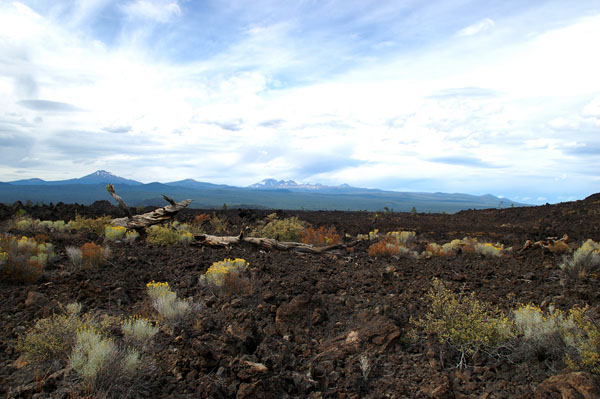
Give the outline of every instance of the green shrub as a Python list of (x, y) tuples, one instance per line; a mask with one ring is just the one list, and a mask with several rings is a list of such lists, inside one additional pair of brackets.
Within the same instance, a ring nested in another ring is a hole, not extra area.
[(214, 213), (210, 220), (210, 225), (217, 235), (218, 234), (222, 234), (226, 232), (228, 228), (228, 225), (226, 216), (220, 217), (216, 216)]
[(193, 234), (183, 229), (177, 230), (178, 224), (173, 224), (166, 226), (161, 226), (155, 225), (147, 229), (147, 242), (154, 245), (169, 246), (179, 244), (188, 245), (193, 239)]
[(28, 216), (24, 215), (25, 216), (18, 216), (13, 219), (11, 223), (11, 227), (16, 230), (20, 232), (24, 232), (31, 231), (36, 227), (40, 220), (35, 220)]
[(17, 348), (27, 360), (39, 362), (53, 361), (63, 365), (69, 365), (81, 379), (81, 393), (86, 397), (109, 398), (125, 398), (137, 393), (139, 387), (145, 383), (147, 374), (153, 370), (153, 363), (142, 351), (132, 348), (131, 345), (145, 349), (153, 334), (148, 328), (144, 330), (140, 323), (123, 324), (123, 330), (126, 346), (115, 338), (108, 335), (108, 331), (114, 331), (117, 325), (118, 318), (105, 315), (95, 318), (87, 314), (80, 314), (81, 305), (77, 303), (66, 305), (66, 313), (38, 320), (18, 341)]
[[(420, 255), (414, 250), (414, 243), (416, 239), (416, 233), (412, 231), (393, 231), (388, 233), (377, 242), (370, 246), (368, 252), (370, 257), (410, 256), (416, 258)], [(378, 230), (369, 233), (369, 240), (380, 237)]]
[(37, 227), (46, 231), (55, 231), (64, 232), (66, 227), (68, 227), (63, 220), (60, 220), (54, 221), (45, 220), (37, 223)]
[(440, 343), (457, 350), (461, 357), (459, 366), (463, 366), (467, 355), (471, 355), (483, 348), (490, 350), (496, 348), (511, 336), (511, 324), (502, 312), (488, 304), (475, 299), (474, 293), (457, 295), (447, 289), (441, 281), (434, 279), (432, 283), (432, 287), (426, 295), (429, 310), (422, 319), (410, 319), (414, 329), (412, 333), (413, 337), (417, 337), (417, 331), (422, 329), (426, 334), (436, 336)]
[(96, 218), (87, 218), (76, 215), (75, 221), (70, 221), (69, 224), (70, 228), (77, 231), (83, 230), (87, 230), (93, 233), (99, 237), (103, 236), (105, 230), (105, 226), (110, 223), (112, 217), (107, 216)]
[(275, 239), (282, 241), (299, 241), (301, 234), (305, 227), (304, 222), (300, 221), (297, 217), (292, 217), (281, 220), (277, 218), (276, 212), (267, 216), (266, 221), (263, 221), (256, 229), (252, 231), (250, 235), (256, 237), (261, 237)]
[(27, 360), (40, 362), (54, 360), (66, 362), (73, 346), (77, 329), (81, 328), (88, 319), (80, 317), (81, 305), (75, 303), (67, 306), (65, 314), (58, 315), (56, 314), (50, 317), (37, 320), (35, 324), (27, 330), (25, 334), (19, 338), (16, 349), (23, 353)]
[(587, 371), (596, 374), (600, 374), (600, 326), (597, 321), (593, 320), (588, 313), (588, 306), (584, 307), (575, 307), (570, 310), (569, 314), (569, 318), (576, 327), (566, 331), (564, 338), (569, 348), (565, 358), (567, 366), (574, 369)]
[(559, 266), (563, 274), (563, 283), (570, 283), (577, 282), (579, 279), (587, 277), (592, 273), (597, 273), (600, 266), (600, 244), (590, 239), (588, 239), (581, 247), (574, 251), (572, 256), (564, 259), (564, 260)]

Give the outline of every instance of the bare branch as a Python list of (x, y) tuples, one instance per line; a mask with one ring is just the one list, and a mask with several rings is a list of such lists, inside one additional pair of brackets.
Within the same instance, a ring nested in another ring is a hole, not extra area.
[(127, 214), (130, 220), (133, 216), (129, 208), (121, 197), (116, 194), (114, 187), (111, 183), (106, 186), (106, 189), (111, 195), (117, 201), (120, 206)]

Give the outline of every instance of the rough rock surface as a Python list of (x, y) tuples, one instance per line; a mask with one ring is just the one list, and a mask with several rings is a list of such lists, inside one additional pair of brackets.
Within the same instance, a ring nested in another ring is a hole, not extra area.
[[(334, 226), (342, 236), (372, 231), (415, 230), (418, 250), (423, 251), (427, 242), (443, 243), (468, 236), (514, 248), (499, 259), (470, 254), (414, 259), (409, 257), (369, 258), (369, 242), (363, 242), (341, 256), (323, 256), (260, 250), (248, 245), (215, 249), (185, 246), (159, 247), (144, 243), (110, 243), (112, 254), (109, 262), (97, 269), (73, 271), (65, 252), (65, 246), (80, 246), (89, 241), (102, 245), (103, 239), (87, 232), (49, 234), (57, 255), (36, 284), (23, 285), (0, 284), (0, 397), (73, 397), (73, 373), (60, 374), (65, 366), (17, 362), (21, 354), (17, 349), (17, 340), (38, 319), (61, 311), (59, 305), (79, 300), (85, 312), (97, 315), (158, 317), (145, 291), (148, 281), (167, 281), (178, 296), (203, 304), (196, 317), (176, 328), (161, 328), (151, 349), (157, 362), (155, 372), (148, 380), (143, 397), (166, 398), (527, 398), (586, 398), (599, 397), (594, 377), (584, 373), (558, 374), (544, 358), (512, 363), (502, 357), (474, 356), (463, 371), (455, 368), (460, 358), (444, 349), (434, 339), (408, 340), (409, 318), (422, 316), (426, 309), (424, 298), (433, 277), (443, 280), (452, 291), (474, 292), (478, 299), (489, 301), (505, 311), (529, 302), (565, 309), (587, 303), (597, 312), (600, 307), (600, 293), (597, 279), (583, 279), (569, 288), (561, 285), (558, 266), (564, 255), (539, 246), (522, 249), (527, 240), (534, 242), (568, 234), (570, 246), (590, 238), (600, 242), (600, 196), (593, 196), (584, 201), (536, 207), (460, 212), (453, 215), (429, 214), (346, 212), (279, 212), (280, 217), (295, 216), (316, 226)], [(242, 290), (224, 295), (197, 282), (213, 262), (236, 257), (247, 259), (251, 265)], [(106, 213), (114, 217), (123, 216), (121, 210), (103, 201), (91, 207), (64, 204), (24, 207), (33, 218), (70, 220), (77, 214), (96, 217)], [(226, 218), (226, 234), (235, 235), (272, 211), (231, 210), (220, 214)], [(19, 207), (0, 205), (0, 231), (7, 231), (8, 220)], [(186, 209), (177, 218), (181, 221), (191, 221), (196, 215), (213, 211)], [(206, 234), (216, 233), (208, 223)]]

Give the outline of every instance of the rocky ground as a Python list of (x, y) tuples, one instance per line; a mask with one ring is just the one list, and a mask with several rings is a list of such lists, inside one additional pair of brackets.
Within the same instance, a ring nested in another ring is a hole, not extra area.
[[(180, 298), (191, 298), (203, 306), (188, 324), (160, 331), (151, 350), (156, 369), (140, 389), (141, 397), (174, 398), (459, 398), (599, 397), (595, 377), (555, 369), (555, 365), (539, 358), (519, 362), (505, 356), (475, 355), (464, 369), (455, 368), (459, 358), (432, 339), (409, 340), (409, 317), (420, 317), (427, 311), (424, 296), (436, 276), (455, 292), (474, 292), (477, 298), (509, 311), (522, 303), (551, 304), (566, 310), (576, 304), (588, 304), (597, 315), (600, 310), (600, 293), (597, 280), (591, 278), (567, 289), (561, 284), (558, 266), (563, 257), (542, 247), (523, 248), (527, 240), (536, 241), (567, 234), (572, 245), (591, 239), (600, 242), (600, 194), (582, 201), (542, 206), (499, 210), (465, 211), (453, 215), (431, 214), (344, 212), (278, 212), (280, 217), (296, 216), (315, 226), (335, 226), (339, 233), (355, 236), (378, 228), (380, 232), (406, 230), (416, 231), (418, 240), (441, 243), (468, 236), (514, 248), (502, 257), (484, 257), (473, 254), (426, 258), (369, 258), (367, 241), (340, 255), (313, 255), (263, 250), (247, 245), (225, 248), (186, 246), (160, 247), (144, 243), (111, 243), (112, 255), (108, 264), (96, 269), (71, 271), (64, 247), (94, 241), (100, 245), (103, 239), (87, 233), (51, 233), (57, 258), (47, 266), (41, 279), (34, 284), (0, 284), (0, 395), (6, 397), (63, 398), (74, 397), (71, 372), (56, 364), (36, 364), (19, 361), (20, 354), (16, 349), (17, 339), (38, 319), (59, 311), (59, 305), (78, 301), (86, 312), (119, 316), (142, 315), (157, 319), (145, 290), (149, 281), (167, 281)], [(250, 262), (245, 288), (227, 296), (199, 284), (199, 278), (212, 263), (227, 258), (242, 258)], [(89, 216), (122, 216), (120, 210), (103, 201), (88, 207), (68, 205), (25, 207), (34, 218), (71, 220), (77, 214)], [(264, 218), (267, 211), (226, 210), (228, 234), (234, 234)], [(0, 218), (5, 228), (18, 207), (0, 205)], [(180, 221), (190, 220), (202, 210), (186, 210), (177, 216)]]

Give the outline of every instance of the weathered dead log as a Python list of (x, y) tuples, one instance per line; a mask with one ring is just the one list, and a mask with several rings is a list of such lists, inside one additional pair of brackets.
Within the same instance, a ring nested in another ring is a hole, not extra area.
[(130, 220), (133, 216), (129, 208), (121, 197), (116, 194), (114, 187), (111, 183), (106, 186), (106, 189), (113, 198), (117, 201), (119, 205), (128, 215), (128, 216)]
[(129, 216), (122, 218), (116, 218), (110, 221), (113, 226), (122, 226), (131, 229), (141, 229), (148, 226), (163, 223), (171, 219), (180, 211), (188, 206), (192, 202), (191, 198), (183, 201), (177, 202), (164, 195), (162, 196), (171, 204), (164, 207), (153, 210), (153, 211), (138, 215), (132, 215), (129, 209), (123, 199), (117, 195), (112, 184), (109, 184), (106, 188), (109, 193), (114, 197), (122, 208), (125, 209)]
[(205, 234), (194, 235), (195, 240), (192, 245), (200, 246), (221, 247), (227, 247), (233, 245), (239, 245), (242, 243), (249, 243), (258, 247), (271, 250), (290, 251), (302, 253), (319, 254), (342, 254), (341, 250), (355, 246), (360, 241), (354, 241), (343, 244), (337, 244), (320, 247), (313, 247), (312, 245), (298, 242), (286, 242), (268, 238), (248, 237), (244, 237), (242, 233), (238, 236), (217, 236)]

